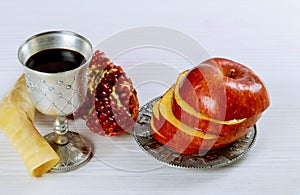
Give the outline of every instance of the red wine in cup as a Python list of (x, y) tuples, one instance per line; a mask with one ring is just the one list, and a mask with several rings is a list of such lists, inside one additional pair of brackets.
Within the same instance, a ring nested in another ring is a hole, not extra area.
[(31, 69), (41, 72), (50, 73), (56, 73), (63, 72), (75, 69), (81, 65), (82, 64), (86, 62), (86, 60), (83, 55), (75, 51), (70, 50), (66, 49), (46, 49), (48, 50), (43, 50), (35, 54), (28, 59), (25, 65)]

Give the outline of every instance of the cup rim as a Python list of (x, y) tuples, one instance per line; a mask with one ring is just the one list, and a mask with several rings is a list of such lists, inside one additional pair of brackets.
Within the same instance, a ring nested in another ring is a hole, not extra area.
[[(20, 45), (17, 52), (18, 59), (19, 61), (22, 65), (26, 69), (33, 72), (38, 72), (39, 74), (50, 75), (64, 74), (65, 73), (79, 69), (83, 66), (89, 63), (93, 55), (93, 47), (91, 42), (85, 37), (79, 34), (72, 31), (66, 30), (49, 30), (51, 31), (46, 31), (38, 33), (33, 35), (27, 39), (22, 43)], [(49, 34), (56, 34), (54, 33), (61, 34), (65, 34), (72, 35), (78, 37), (86, 42), (91, 48), (91, 55), (86, 59), (86, 63), (83, 63), (78, 67), (74, 69), (62, 72), (55, 73), (51, 73), (43, 72), (32, 69), (28, 67), (21, 61), (20, 56), (19, 54), (22, 48), (30, 41), (38, 37), (43, 36)]]

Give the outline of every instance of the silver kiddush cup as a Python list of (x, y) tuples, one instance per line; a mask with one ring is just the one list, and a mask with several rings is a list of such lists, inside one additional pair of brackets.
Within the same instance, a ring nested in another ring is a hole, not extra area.
[[(54, 172), (67, 172), (79, 168), (89, 161), (92, 155), (92, 146), (88, 143), (76, 132), (68, 131), (68, 123), (66, 116), (76, 111), (83, 102), (86, 95), (88, 84), (88, 74), (89, 62), (92, 56), (93, 52), (92, 44), (87, 39), (80, 35), (69, 31), (49, 31), (32, 36), (19, 47), (18, 54), (19, 60), (23, 66), (26, 80), (26, 84), (32, 100), (38, 110), (46, 115), (57, 116), (53, 124), (54, 128), (54, 132), (46, 135), (45, 138), (60, 157), (59, 163), (50, 170)], [(41, 72), (30, 68), (26, 66), (27, 60), (36, 53), (49, 49), (65, 49), (77, 52), (84, 56), (85, 59), (80, 66), (74, 69), (62, 72), (52, 73)]]

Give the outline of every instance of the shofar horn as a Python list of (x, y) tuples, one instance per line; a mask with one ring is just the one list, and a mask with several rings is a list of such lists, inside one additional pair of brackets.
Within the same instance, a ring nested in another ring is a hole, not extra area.
[(31, 100), (25, 82), (25, 78), (23, 74), (18, 80), (11, 91), (1, 100), (0, 105), (0, 127), (5, 134), (18, 152), (23, 160), (31, 176), (38, 177), (49, 171), (59, 160), (59, 157), (48, 143), (41, 135), (34, 126), (33, 121), (34, 123), (35, 108)]

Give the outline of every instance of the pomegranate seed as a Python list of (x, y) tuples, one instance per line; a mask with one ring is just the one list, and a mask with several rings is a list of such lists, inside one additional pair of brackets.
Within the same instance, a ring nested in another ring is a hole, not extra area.
[(105, 121), (102, 123), (102, 128), (105, 129), (107, 129), (109, 126), (109, 122)]
[(98, 111), (101, 113), (104, 112), (104, 108), (105, 110), (104, 106), (100, 106)]
[(102, 79), (102, 83), (107, 83), (108, 79), (106, 77)]
[(114, 121), (114, 123), (112, 123), (111, 128), (116, 129), (117, 129), (117, 125)]
[(121, 107), (121, 115), (124, 115), (122, 116), (126, 115), (126, 109), (123, 107)]
[(111, 108), (111, 105), (109, 103), (105, 105), (105, 109), (108, 110), (112, 109)]
[(124, 74), (120, 75), (120, 77), (118, 79), (120, 83), (123, 83), (125, 78), (124, 79)]
[(106, 92), (109, 90), (109, 86), (105, 84), (102, 85), (102, 90)]
[(114, 108), (116, 105), (116, 103), (113, 99), (110, 104), (112, 105), (110, 106)]
[(108, 121), (111, 125), (114, 121), (114, 119), (110, 118), (109, 117)]
[(105, 91), (103, 91), (100, 93), (100, 97), (105, 98), (107, 95)]
[(121, 123), (124, 124), (127, 122), (127, 118), (125, 117), (121, 119)]
[(106, 67), (106, 69), (110, 69), (114, 68), (113, 64), (108, 64)]
[(97, 99), (99, 98), (95, 98), (95, 105), (96, 109), (98, 107), (100, 107), (101, 102)]
[(92, 114), (92, 118), (96, 118), (97, 116), (97, 112), (93, 112)]
[(129, 100), (127, 99), (123, 101), (123, 105), (126, 107), (128, 107), (129, 103)]
[(119, 74), (118, 75), (120, 76), (124, 74), (124, 72), (120, 66), (119, 73), (118, 71)]
[(104, 105), (104, 103), (108, 103), (109, 101), (110, 100), (106, 97), (104, 97), (104, 99), (103, 97), (101, 101)]
[(127, 98), (128, 100), (127, 96), (128, 97), (126, 93), (123, 93), (119, 96), (121, 100), (123, 100)]
[(72, 114), (69, 115), (65, 117), (70, 120), (74, 120), (74, 115)]
[(113, 131), (114, 133), (114, 130), (111, 126), (109, 129), (108, 127), (108, 132), (112, 133)]
[(123, 92), (127, 94), (130, 94), (130, 89), (128, 87), (124, 87)]
[(105, 113), (101, 113), (99, 117), (100, 117), (101, 121), (105, 121), (106, 117), (107, 117)]
[(112, 115), (112, 111), (109, 109), (110, 110), (106, 110), (106, 115), (109, 117), (113, 116)]
[(122, 92), (123, 91), (123, 87), (120, 85), (118, 85), (117, 88), (117, 92)]
[(104, 108), (106, 108), (110, 106), (110, 103), (108, 101), (104, 101), (103, 104)]

